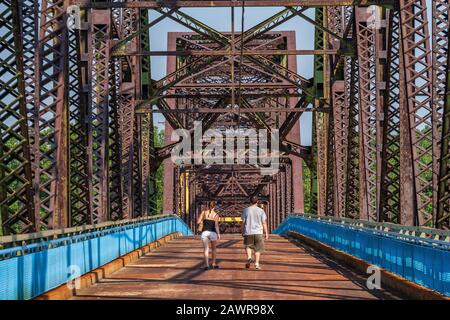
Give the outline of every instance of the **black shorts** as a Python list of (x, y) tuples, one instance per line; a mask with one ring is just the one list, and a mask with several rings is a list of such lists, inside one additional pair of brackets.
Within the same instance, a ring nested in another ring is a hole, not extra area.
[(257, 252), (263, 252), (264, 250), (264, 244), (263, 235), (261, 234), (254, 234), (252, 235), (244, 235), (244, 245), (245, 247), (249, 247)]

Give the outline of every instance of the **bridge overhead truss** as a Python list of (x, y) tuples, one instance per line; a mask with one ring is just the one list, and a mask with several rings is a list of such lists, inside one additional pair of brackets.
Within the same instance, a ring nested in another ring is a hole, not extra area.
[[(157, 213), (156, 171), (164, 163), (164, 192), (163, 211), (179, 213), (194, 230), (201, 205), (218, 199), (223, 216), (236, 216), (252, 195), (258, 196), (269, 215), (269, 225), (272, 230), (291, 212), (303, 212), (446, 229), (450, 229), (450, 150), (449, 1), (403, 0), (380, 1), (370, 0), (227, 1), (59, 0), (0, 0), (0, 235), (24, 233), (147, 216)], [(169, 159), (176, 142), (170, 141), (171, 132), (178, 129), (192, 130), (195, 121), (201, 121), (203, 130), (236, 128), (278, 130), (281, 155), (278, 173), (266, 177), (249, 163), (207, 166), (203, 163), (175, 164)], [(243, 31), (220, 32), (187, 14), (184, 7), (229, 7), (234, 24), (234, 12), (243, 7), (284, 7), (271, 17)], [(151, 51), (150, 29), (167, 18), (187, 28), (190, 32), (170, 33), (167, 51)], [(295, 43), (295, 32), (281, 31), (284, 22), (302, 20), (315, 25), (314, 49), (298, 50)], [(313, 112), (312, 147), (301, 146), (299, 119), (304, 112)], [(314, 78), (308, 79), (298, 74), (296, 56), (314, 54)], [(153, 116), (156, 112), (165, 116), (166, 145), (156, 146)], [(158, 80), (152, 78), (151, 56), (167, 56), (167, 75)], [(303, 163), (308, 170), (310, 195), (303, 194)], [(304, 198), (309, 198), (309, 207), (304, 208)], [(236, 223), (230, 229), (236, 231)]]

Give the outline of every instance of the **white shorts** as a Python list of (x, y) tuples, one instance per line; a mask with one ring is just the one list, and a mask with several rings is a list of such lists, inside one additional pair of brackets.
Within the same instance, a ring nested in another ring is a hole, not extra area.
[(218, 239), (217, 233), (212, 231), (203, 231), (201, 235), (201, 239), (204, 240), (208, 239), (212, 241), (217, 241)]

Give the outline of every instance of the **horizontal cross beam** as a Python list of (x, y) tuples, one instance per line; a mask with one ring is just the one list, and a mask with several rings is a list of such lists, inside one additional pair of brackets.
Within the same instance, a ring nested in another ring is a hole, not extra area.
[[(195, 50), (166, 51), (142, 51), (138, 52), (134, 51), (124, 51), (118, 50), (112, 54), (113, 57), (130, 56), (234, 56), (240, 56), (241, 52), (238, 50), (233, 51), (229, 50), (214, 50), (209, 51)], [(338, 53), (338, 50), (253, 50), (243, 51), (242, 54), (244, 56), (250, 56), (267, 55), (269, 56), (278, 55), (334, 55)]]
[(249, 113), (266, 112), (264, 113), (273, 112), (281, 112), (285, 113), (296, 112), (314, 112), (312, 111), (321, 112), (329, 112), (332, 110), (329, 108), (314, 107), (300, 108), (286, 108), (264, 107), (258, 107), (249, 109), (245, 108), (233, 108), (235, 109), (227, 108), (214, 108), (216, 109), (206, 108), (172, 109), (168, 110), (156, 109), (147, 109), (143, 108), (136, 110), (136, 113), (237, 113)]
[[(185, 7), (241, 7), (244, 3), (246, 7), (270, 7), (293, 6), (306, 6), (310, 7), (325, 6), (334, 6), (353, 5), (353, 0), (248, 0), (244, 1), (236, 0), (214, 0), (210, 1), (204, 0), (176, 0), (154, 1), (148, 1), (118, 2), (97, 2), (93, 3), (92, 0), (72, 0), (71, 5), (78, 5), (84, 7), (99, 9), (114, 8), (149, 8), (147, 9), (166, 7), (176, 7), (180, 8)], [(381, 1), (361, 1), (362, 3), (366, 2), (382, 2)]]

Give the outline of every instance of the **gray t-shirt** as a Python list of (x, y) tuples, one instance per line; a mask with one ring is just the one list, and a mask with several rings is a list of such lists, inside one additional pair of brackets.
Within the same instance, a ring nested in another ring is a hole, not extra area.
[(263, 222), (267, 220), (266, 214), (264, 210), (258, 207), (254, 206), (247, 208), (243, 210), (241, 217), (245, 225), (244, 230), (244, 234), (247, 235), (259, 234), (263, 234)]

